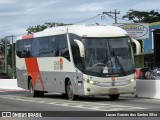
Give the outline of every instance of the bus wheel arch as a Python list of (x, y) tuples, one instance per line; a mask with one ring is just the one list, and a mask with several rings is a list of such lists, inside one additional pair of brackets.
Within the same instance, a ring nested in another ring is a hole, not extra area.
[(67, 93), (67, 86), (69, 80), (71, 80), (67, 77), (65, 80), (64, 87), (64, 93), (62, 93), (62, 97), (64, 98), (68, 98)]
[(68, 78), (66, 78), (65, 81), (65, 91), (67, 95), (68, 99), (72, 101), (77, 99), (78, 95), (75, 95), (73, 89), (73, 87), (70, 79)]
[(30, 82), (32, 79), (32, 77), (30, 76), (28, 76), (28, 90), (30, 87)]
[(65, 92), (67, 95), (67, 87), (68, 81), (69, 81), (71, 80), (67, 77), (65, 80)]
[(33, 97), (40, 97), (44, 96), (44, 92), (35, 90), (34, 89), (32, 81), (32, 77), (30, 76), (28, 76), (28, 88), (30, 92), (30, 96)]

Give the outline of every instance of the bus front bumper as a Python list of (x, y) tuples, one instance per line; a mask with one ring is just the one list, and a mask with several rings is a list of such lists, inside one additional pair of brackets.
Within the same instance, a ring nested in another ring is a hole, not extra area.
[(86, 82), (84, 82), (84, 95), (88, 96), (92, 95), (90, 96), (95, 95), (107, 95), (120, 94), (124, 94), (135, 93), (136, 91), (136, 82), (137, 81), (133, 82), (127, 85), (123, 86), (111, 86), (107, 87), (94, 85)]

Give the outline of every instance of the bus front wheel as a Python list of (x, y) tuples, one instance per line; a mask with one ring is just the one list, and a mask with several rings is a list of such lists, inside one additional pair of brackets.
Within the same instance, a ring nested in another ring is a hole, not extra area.
[(68, 99), (72, 101), (77, 99), (78, 95), (74, 95), (73, 91), (73, 87), (72, 86), (71, 81), (68, 81), (67, 86), (67, 93)]
[(117, 95), (109, 95), (110, 99), (113, 100), (117, 100), (119, 98), (119, 94), (115, 94)]

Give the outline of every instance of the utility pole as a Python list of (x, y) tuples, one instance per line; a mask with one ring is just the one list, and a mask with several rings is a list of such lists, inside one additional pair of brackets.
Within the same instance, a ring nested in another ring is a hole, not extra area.
[(15, 74), (14, 76), (14, 49), (13, 38), (16, 36), (12, 35), (10, 36), (5, 36), (7, 37), (11, 37), (12, 43), (11, 41), (12, 47), (12, 76), (14, 79)]
[(8, 62), (7, 57), (7, 41), (6, 40), (4, 41), (5, 45), (5, 73), (8, 73), (8, 67), (7, 60)]
[(118, 12), (117, 13), (116, 8), (114, 12), (113, 11), (107, 12), (103, 12), (103, 14), (109, 15), (111, 17), (110, 13), (111, 14), (114, 14), (115, 17), (112, 19), (115, 19), (115, 23), (117, 23), (117, 14), (120, 14), (120, 12)]
[(3, 40), (5, 48), (3, 49), (5, 49), (4, 54), (5, 52), (5, 73), (8, 73), (8, 65), (7, 61), (8, 63), (7, 56), (7, 44), (9, 43), (9, 39), (8, 41), (7, 37), (5, 37), (1, 40)]

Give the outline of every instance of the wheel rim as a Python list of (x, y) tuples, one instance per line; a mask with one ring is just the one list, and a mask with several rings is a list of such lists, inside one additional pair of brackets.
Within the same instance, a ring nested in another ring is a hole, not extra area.
[(30, 82), (30, 93), (32, 97), (34, 94), (33, 85), (32, 87), (32, 82)]
[(71, 84), (71, 82), (68, 82), (67, 93), (68, 93), (68, 97), (71, 101), (73, 98), (73, 90)]
[(33, 94), (33, 87), (31, 85), (31, 92), (30, 90), (31, 93), (31, 97)]

